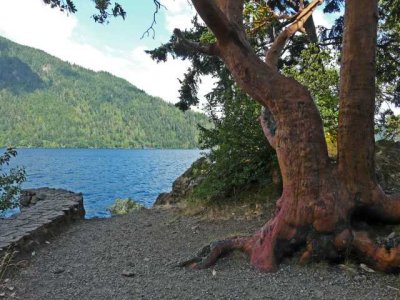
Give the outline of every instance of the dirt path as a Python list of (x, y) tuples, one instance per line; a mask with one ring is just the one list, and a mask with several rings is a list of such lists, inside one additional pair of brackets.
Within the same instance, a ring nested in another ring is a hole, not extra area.
[[(350, 269), (344, 270), (338, 266), (329, 266), (325, 264), (313, 264), (303, 267), (290, 262), (282, 264), (279, 272), (274, 274), (262, 274), (250, 267), (245, 256), (237, 252), (220, 260), (214, 269), (196, 271), (173, 267), (176, 261), (186, 258), (210, 241), (230, 235), (250, 233), (261, 225), (263, 221), (204, 221), (199, 218), (178, 216), (172, 211), (157, 209), (139, 211), (130, 215), (103, 220), (93, 220), (77, 222), (71, 226), (62, 234), (41, 247), (30, 260), (29, 265), (21, 269), (6, 285), (6, 295), (0, 298), (29, 299), (201, 299), (393, 299), (400, 298), (400, 275), (387, 275), (363, 272), (357, 266), (352, 266), (355, 272)], [(123, 271), (132, 277), (123, 276)]]

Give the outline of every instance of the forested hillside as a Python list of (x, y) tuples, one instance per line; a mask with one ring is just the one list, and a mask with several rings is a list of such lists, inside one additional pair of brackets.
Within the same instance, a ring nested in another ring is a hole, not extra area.
[(105, 72), (95, 72), (62, 61), (41, 51), (14, 43), (0, 36), (0, 147), (8, 146), (27, 147), (167, 147), (188, 148), (197, 146), (198, 124), (207, 125), (207, 118), (202, 114), (191, 112), (183, 113), (172, 105), (149, 95), (124, 80)]

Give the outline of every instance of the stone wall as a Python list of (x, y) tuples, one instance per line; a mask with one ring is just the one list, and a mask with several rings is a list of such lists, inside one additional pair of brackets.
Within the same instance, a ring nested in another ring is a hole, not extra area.
[(21, 195), (20, 204), (21, 213), (6, 219), (0, 219), (0, 254), (11, 247), (22, 252), (31, 250), (34, 246), (43, 242), (51, 236), (53, 236), (72, 221), (83, 218), (85, 214), (83, 203), (83, 197), (81, 193), (74, 193), (66, 190), (45, 188), (24, 190)]

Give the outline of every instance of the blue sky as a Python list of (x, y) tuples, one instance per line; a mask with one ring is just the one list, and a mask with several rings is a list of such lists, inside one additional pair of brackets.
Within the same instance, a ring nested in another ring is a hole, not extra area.
[(93, 2), (86, 0), (75, 0), (78, 11), (76, 16), (80, 25), (74, 32), (74, 37), (78, 40), (89, 43), (98, 47), (105, 45), (118, 49), (128, 51), (138, 43), (143, 44), (149, 47), (155, 47), (164, 42), (170, 37), (170, 32), (166, 28), (166, 12), (164, 8), (157, 16), (157, 20), (155, 37), (146, 37), (140, 41), (143, 34), (151, 24), (155, 7), (152, 1), (148, 0), (142, 0), (140, 5), (134, 3), (137, 1), (118, 1), (127, 12), (127, 18), (124, 20), (121, 18), (110, 19), (110, 23), (106, 25), (96, 24), (91, 17), (95, 11)]
[[(149, 37), (141, 38), (143, 32), (147, 29), (151, 22), (154, 10), (153, 0), (143, 0), (139, 1), (125, 0), (118, 1), (128, 13), (125, 22), (121, 19), (112, 19), (108, 25), (96, 24), (91, 17), (95, 11), (92, 1), (84, 0), (75, 0), (78, 12), (69, 16), (49, 7), (40, 0), (0, 0), (0, 35), (18, 43), (37, 48), (69, 62), (77, 64), (96, 71), (104, 70), (123, 78), (152, 95), (160, 97), (170, 102), (176, 102), (178, 98), (179, 81), (188, 66), (188, 62), (176, 61), (171, 60), (166, 63), (158, 64), (154, 62), (143, 51), (147, 49), (151, 49), (160, 45), (168, 40), (174, 28), (178, 27), (182, 29), (190, 27), (190, 21), (195, 13), (188, 0), (162, 0), (167, 8), (162, 10), (157, 16), (156, 34), (155, 38)], [(329, 19), (322, 14), (321, 10), (317, 10), (314, 14), (314, 19), (318, 25), (329, 25)], [(208, 92), (212, 86), (213, 80), (209, 78), (203, 78), (200, 90), (200, 96)]]

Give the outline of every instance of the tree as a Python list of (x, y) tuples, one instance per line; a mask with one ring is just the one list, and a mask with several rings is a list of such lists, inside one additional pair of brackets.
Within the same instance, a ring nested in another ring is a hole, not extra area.
[(192, 0), (194, 7), (216, 38), (215, 43), (207, 44), (194, 43), (181, 37), (180, 39), (195, 51), (219, 57), (224, 63), (241, 89), (264, 107), (261, 124), (268, 141), (276, 151), (282, 175), (283, 187), (282, 195), (277, 202), (275, 216), (253, 235), (235, 237), (212, 243), (202, 249), (198, 256), (181, 264), (197, 269), (212, 266), (221, 254), (237, 249), (248, 253), (252, 265), (261, 271), (275, 271), (280, 260), (285, 256), (300, 252), (300, 263), (321, 259), (336, 260), (352, 251), (378, 270), (389, 271), (400, 268), (400, 245), (378, 245), (360, 225), (365, 221), (373, 220), (387, 223), (400, 223), (400, 195), (387, 196), (382, 190), (375, 179), (374, 154), (374, 133), (375, 91), (378, 1), (346, 0), (340, 75), (338, 146), (338, 161), (333, 163), (329, 158), (320, 114), (308, 90), (296, 80), (280, 73), (278, 67), (279, 58), (289, 38), (299, 31), (305, 31), (304, 24), (315, 9), (324, 0), (313, 0), (306, 7), (303, 0), (296, 1), (298, 10), (294, 15), (283, 17), (288, 20), (287, 26), (274, 40), (262, 59), (253, 51), (243, 23), (244, 0)]
[(315, 0), (296, 14), (293, 21), (276, 39), (265, 55), (265, 61), (261, 61), (250, 46), (242, 24), (243, 1), (221, 0), (193, 0), (194, 7), (217, 38), (217, 43), (206, 47), (214, 54), (220, 56), (241, 88), (255, 100), (262, 104), (276, 122), (276, 130), (271, 130), (271, 122), (261, 122), (268, 141), (276, 150), (283, 181), (283, 193), (277, 204), (275, 216), (270, 220), (254, 235), (246, 237), (237, 237), (214, 243), (203, 251), (204, 256), (195, 258), (184, 263), (195, 268), (203, 268), (212, 265), (221, 253), (234, 249), (241, 249), (249, 254), (252, 266), (265, 271), (275, 271), (281, 257), (299, 249), (303, 252), (299, 260), (303, 263), (311, 259), (336, 259), (349, 250), (356, 252), (365, 260), (381, 270), (390, 270), (400, 266), (399, 246), (388, 249), (375, 243), (366, 232), (358, 229), (357, 222), (360, 218), (379, 220), (385, 222), (399, 222), (400, 196), (386, 196), (376, 182), (374, 164), (375, 59), (378, 11), (377, 1), (352, 0), (346, 2), (341, 71), (338, 143), (338, 163), (332, 164), (328, 156), (321, 117), (307, 89), (294, 79), (284, 76), (278, 72), (277, 63), (288, 38), (303, 28), (304, 22), (322, 1)]

